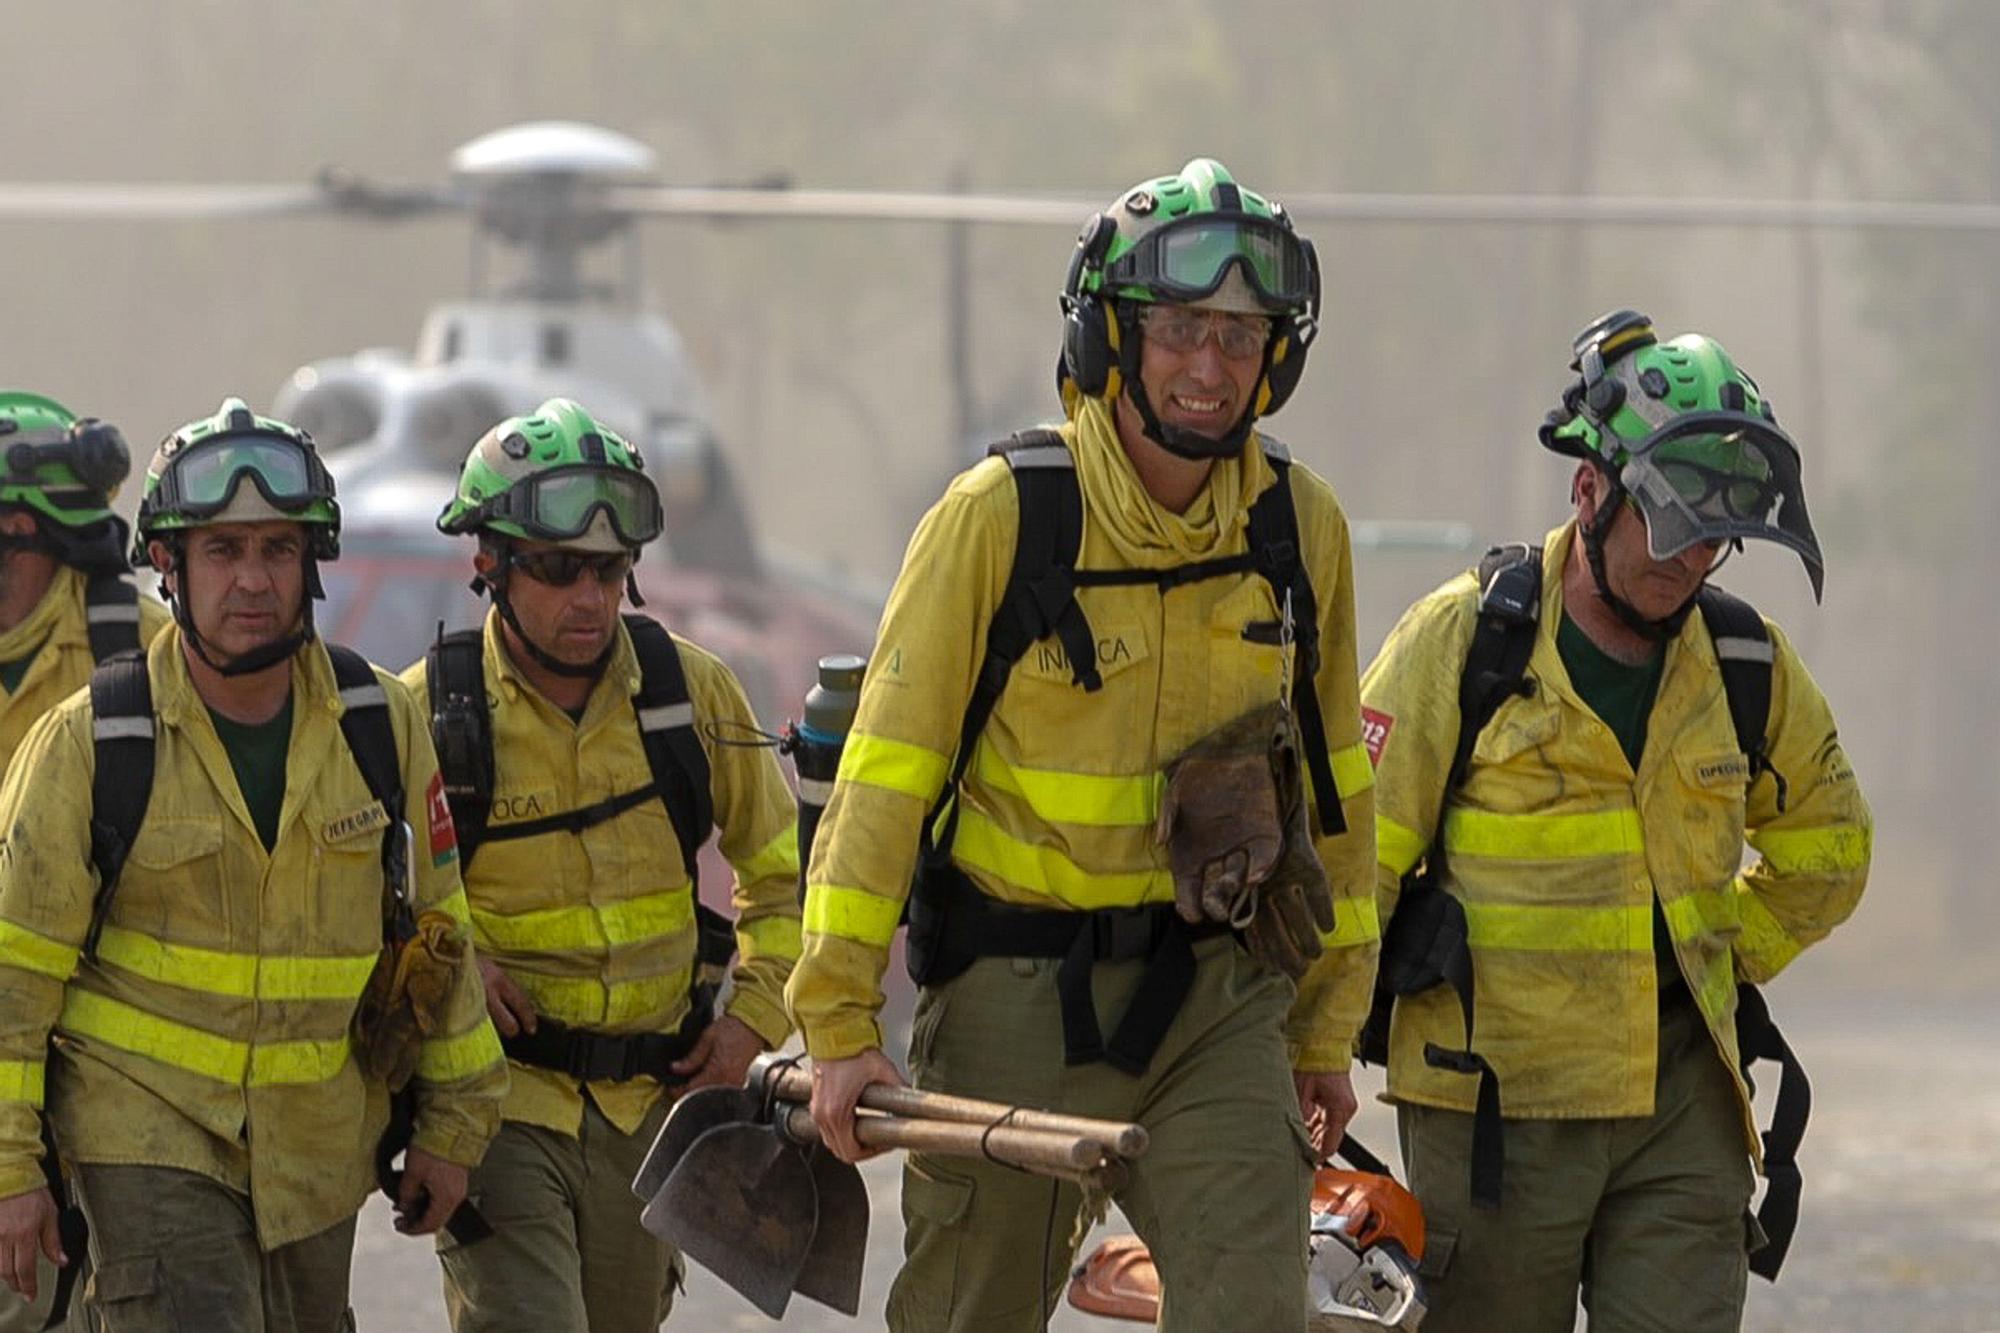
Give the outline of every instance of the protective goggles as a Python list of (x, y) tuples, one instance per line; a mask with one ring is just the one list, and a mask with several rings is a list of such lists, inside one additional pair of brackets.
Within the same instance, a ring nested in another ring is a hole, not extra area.
[(633, 553), (592, 553), (556, 549), (512, 553), (509, 563), (537, 582), (552, 587), (570, 587), (588, 572), (599, 583), (607, 586), (623, 582), (634, 565)]
[(1255, 216), (1203, 214), (1178, 219), (1144, 235), (1131, 250), (1103, 267), (1104, 287), (1110, 292), (1129, 285), (1144, 288), (1158, 299), (1190, 304), (1216, 292), (1234, 266), (1264, 302), (1277, 309), (1299, 309), (1317, 303), (1318, 271), (1309, 245), (1281, 222)]
[(1805, 503), (1796, 447), (1783, 431), (1759, 415), (1716, 410), (1679, 417), (1631, 447), (1619, 479), (1646, 521), (1650, 556), (1664, 561), (1699, 543), (1755, 539), (1776, 542), (1801, 556), (1817, 599), (1823, 588), (1823, 560)]
[(282, 513), (298, 513), (335, 498), (333, 481), (316, 452), (280, 435), (225, 435), (196, 443), (173, 455), (162, 472), (148, 506), (153, 512), (199, 518), (213, 517), (226, 509), (247, 479), (273, 508)]
[(635, 548), (656, 538), (663, 529), (663, 510), (654, 483), (638, 472), (579, 464), (536, 474), (484, 502), (478, 510), (480, 518), (510, 521), (539, 538), (560, 541), (583, 536), (598, 512), (604, 513), (620, 541)]

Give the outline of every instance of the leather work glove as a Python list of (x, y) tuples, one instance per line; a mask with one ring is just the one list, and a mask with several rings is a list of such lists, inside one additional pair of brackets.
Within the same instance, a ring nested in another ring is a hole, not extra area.
[(1283, 850), (1284, 830), (1272, 762), (1273, 749), (1283, 722), (1283, 710), (1275, 702), (1239, 718), (1195, 743), (1166, 766), (1166, 786), (1156, 827), (1156, 842), (1165, 845), (1174, 880), (1176, 911), (1189, 925), (1210, 921), (1243, 927), (1251, 918), (1253, 889), (1271, 873)]
[(1322, 936), (1335, 925), (1334, 905), (1325, 870), (1312, 837), (1305, 796), (1298, 734), (1289, 713), (1284, 713), (1268, 758), (1283, 819), (1283, 851), (1268, 877), (1256, 890), (1255, 911), (1242, 933), (1247, 952), (1298, 981), (1324, 950)]
[(356, 1058), (365, 1075), (384, 1082), (391, 1092), (400, 1090), (414, 1074), (423, 1038), (440, 1030), (458, 974), (466, 959), (466, 937), (463, 925), (446, 913), (428, 909), (419, 915), (412, 938), (397, 945), (385, 945), (358, 1005), (355, 1022)]

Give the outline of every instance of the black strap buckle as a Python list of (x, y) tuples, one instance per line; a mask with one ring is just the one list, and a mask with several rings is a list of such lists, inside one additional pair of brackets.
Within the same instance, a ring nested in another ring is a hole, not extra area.
[(1160, 907), (1104, 908), (1090, 912), (1087, 918), (1092, 937), (1092, 955), (1099, 960), (1125, 960), (1150, 957), (1156, 950), (1163, 923), (1163, 913)]
[(627, 1067), (631, 1062), (632, 1044), (623, 1038), (611, 1037), (586, 1031), (574, 1030), (569, 1034), (570, 1045), (564, 1070), (573, 1076), (586, 1081), (614, 1080), (623, 1081), (635, 1076)]

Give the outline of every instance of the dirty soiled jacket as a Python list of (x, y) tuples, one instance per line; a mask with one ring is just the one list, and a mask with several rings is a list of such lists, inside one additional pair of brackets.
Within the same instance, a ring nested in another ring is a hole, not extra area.
[[(1102, 690), (1085, 693), (1053, 637), (1032, 645), (1014, 668), (967, 768), (952, 858), (980, 890), (1000, 900), (1040, 909), (1093, 910), (1173, 901), (1166, 849), (1153, 841), (1166, 764), (1200, 738), (1282, 695), (1298, 665), (1269, 582), (1253, 571), (1161, 589), (1153, 585), (1082, 587), (1076, 595), (1096, 637)], [(993, 617), (1008, 578), (1018, 526), (1018, 496), (1008, 464), (991, 458), (958, 477), (916, 529), (887, 608), (809, 870), (804, 952), (787, 996), (814, 1058), (842, 1058), (879, 1044), (879, 982), (919, 852), (919, 828), (946, 781)], [(1372, 892), (1372, 777), (1359, 737), (1351, 563), (1346, 522), (1331, 488), (1305, 466), (1290, 469), (1302, 553), (1320, 611), (1318, 691), (1348, 833), (1318, 840), (1338, 912), (1323, 954), (1304, 978), (1285, 1033), (1292, 1061), (1299, 1070), (1342, 1071), (1369, 997), (1378, 935)], [(1150, 500), (1124, 452), (1103, 401), (1089, 398), (1061, 433), (1075, 458), (1085, 517), (1079, 569), (1162, 569), (1245, 552), (1249, 506), (1276, 478), (1254, 437), (1237, 458), (1220, 463), (1188, 512), (1175, 516)]]
[[(0, 635), (0, 662), (15, 662), (33, 652), (35, 656), (13, 693), (0, 684), (0, 773), (37, 719), (87, 683), (95, 664), (90, 648), (85, 601), (86, 578), (78, 570), (60, 567), (42, 599), (24, 620)], [(143, 593), (137, 600), (140, 644), (147, 645), (172, 620), (168, 609)]]
[[(685, 1018), (696, 948), (693, 884), (665, 805), (651, 799), (583, 831), (483, 842), (465, 873), (475, 940), (482, 955), (499, 963), (542, 1013), (575, 1027), (616, 1035), (674, 1032)], [(753, 737), (754, 715), (739, 683), (721, 660), (676, 635), (701, 744), (706, 752), (720, 849), (735, 871), (738, 958), (726, 1010), (775, 1048), (790, 1034), (781, 996), (800, 947), (796, 807), (771, 748), (722, 742)], [(522, 676), (503, 646), (498, 613), (488, 613), (481, 663), (492, 703), (495, 785), (488, 830), (580, 808), (652, 783), (633, 701), (641, 686), (640, 660), (621, 621), (612, 658), (575, 723)], [(576, 1135), (583, 1117), (583, 1085), (568, 1073), (515, 1063), (504, 1118)], [(659, 1079), (645, 1075), (625, 1082), (589, 1083), (590, 1096), (619, 1129), (633, 1134), (663, 1093)], [(430, 703), (424, 662), (403, 673), (427, 713)]]
[[(98, 881), (89, 856), (94, 760), (89, 694), (74, 694), (32, 730), (0, 794), (0, 1197), (41, 1185), (39, 1123), (45, 1098), (59, 1148), (68, 1161), (172, 1167), (197, 1172), (250, 1196), (260, 1245), (270, 1250), (352, 1217), (373, 1186), (373, 1148), (388, 1119), (387, 1090), (363, 1077), (351, 1054), (351, 1022), (383, 942), (382, 814), (338, 728), (344, 706), (324, 647), (312, 642), (291, 663), (293, 725), (278, 838), (264, 850), (208, 712), (188, 676), (179, 629), (169, 626), (147, 655), (157, 724), (156, 767), (147, 811), (115, 891), (94, 962), (80, 959)], [(507, 1074), (474, 966), (468, 961), (450, 997), (442, 1030), (422, 1044), (417, 1071), (415, 1147), (462, 1166), (476, 1165), (497, 1126)], [(378, 670), (390, 707), (412, 830), (416, 905), (466, 919), (452, 831), (425, 722), (400, 682)], [(51, 1031), (59, 1058), (44, 1064)]]
[[(1657, 1054), (1657, 970), (1652, 940), (1653, 900), (1659, 899), (1679, 965), (1742, 1097), (1749, 1148), (1759, 1148), (1738, 1063), (1734, 1017), (1737, 981), (1765, 982), (1850, 914), (1866, 884), (1872, 821), (1822, 695), (1783, 633), (1768, 621), (1773, 657), (1768, 759), (1787, 790), (1768, 773), (1752, 779), (1732, 722), (1714, 645), (1699, 613), (1670, 641), (1636, 774), (1612, 732), (1574, 692), (1554, 639), (1563, 614), (1562, 572), (1576, 536), (1573, 522), (1546, 539), (1538, 633), (1526, 673), (1533, 692), (1506, 700), (1477, 739), (1465, 784), (1439, 816), (1459, 728), (1458, 681), (1476, 623), (1478, 588), (1471, 573), (1456, 578), (1409, 609), (1362, 680), (1363, 711), (1377, 757), (1379, 893), (1383, 921), (1393, 912), (1402, 878), (1442, 833), (1450, 891), (1465, 905), (1476, 977), (1473, 1046), (1497, 1071), (1504, 1115), (1523, 1118), (1626, 1117), (1652, 1113)], [(1388, 1093), (1391, 1099), (1472, 1111), (1477, 1079), (1426, 1064), (1425, 1043), (1462, 1050), (1465, 1040), (1459, 1000), (1447, 986), (1398, 1001), (1392, 1024)]]

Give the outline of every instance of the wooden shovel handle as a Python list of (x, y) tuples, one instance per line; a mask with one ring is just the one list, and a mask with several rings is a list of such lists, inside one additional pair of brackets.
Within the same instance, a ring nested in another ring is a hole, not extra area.
[[(870, 1084), (858, 1099), (866, 1108), (912, 1119), (984, 1126), (1000, 1123), (1002, 1128), (1041, 1131), (1087, 1139), (1101, 1146), (1106, 1153), (1129, 1159), (1143, 1155), (1149, 1143), (1147, 1131), (1138, 1124), (1089, 1118), (1027, 1108), (1014, 1108), (1001, 1103), (886, 1084)], [(774, 1094), (785, 1101), (810, 1102), (812, 1078), (807, 1070), (794, 1066), (776, 1071)]]
[[(1075, 1178), (1103, 1164), (1103, 1146), (1087, 1139), (1057, 1135), (1046, 1131), (1005, 1128), (988, 1130), (980, 1126), (945, 1121), (908, 1119), (890, 1115), (857, 1115), (855, 1133), (857, 1141), (868, 1148), (912, 1150), (951, 1156), (985, 1157), (1038, 1172)], [(804, 1106), (779, 1103), (780, 1125), (787, 1135), (802, 1143), (819, 1141), (818, 1129)]]

